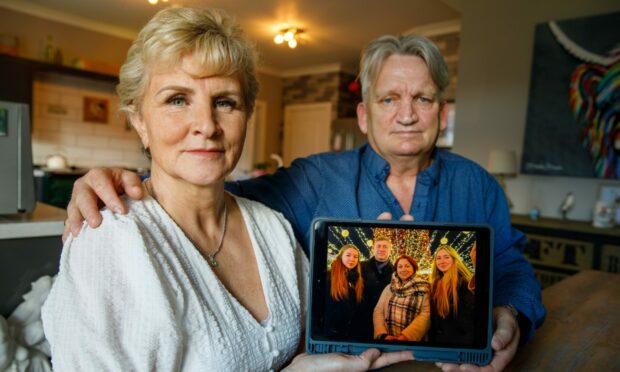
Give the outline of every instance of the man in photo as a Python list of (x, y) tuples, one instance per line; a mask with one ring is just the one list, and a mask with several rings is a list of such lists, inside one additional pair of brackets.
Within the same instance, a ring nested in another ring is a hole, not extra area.
[(360, 311), (364, 321), (363, 323), (368, 325), (368, 329), (364, 329), (364, 340), (372, 340), (373, 336), (373, 311), (383, 290), (390, 282), (394, 268), (390, 261), (390, 257), (392, 250), (392, 243), (389, 238), (384, 235), (376, 235), (373, 240), (373, 246), (371, 258), (361, 263), (362, 276), (364, 281), (364, 302)]

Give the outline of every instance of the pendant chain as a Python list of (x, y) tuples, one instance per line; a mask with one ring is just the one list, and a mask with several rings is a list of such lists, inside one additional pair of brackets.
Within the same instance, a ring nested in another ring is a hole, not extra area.
[[(227, 226), (227, 204), (224, 196), (224, 212), (222, 216), (222, 229), (221, 234), (217, 248), (214, 253), (203, 252), (193, 240), (186, 235), (190, 241), (195, 247), (203, 256), (206, 260), (210, 266), (214, 268), (220, 266), (216, 259), (216, 257), (220, 252), (223, 246), (223, 242)], [(153, 192), (150, 180), (146, 180), (145, 183), (147, 191), (155, 200), (159, 203), (159, 202), (154, 192)]]

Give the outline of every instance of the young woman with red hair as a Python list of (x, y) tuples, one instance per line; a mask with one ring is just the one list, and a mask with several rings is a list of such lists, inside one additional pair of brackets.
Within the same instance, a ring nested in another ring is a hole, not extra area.
[(474, 332), (474, 294), (468, 287), (473, 274), (463, 262), (458, 253), (454, 248), (448, 245), (443, 245), (438, 247), (434, 254), (431, 277), (431, 325), (429, 333), (429, 341), (443, 343), (468, 343), (473, 342)]
[(359, 338), (362, 327), (368, 327), (372, 325), (361, 325), (361, 305), (363, 301), (363, 290), (364, 286), (363, 279), (361, 275), (360, 258), (360, 253), (357, 247), (352, 244), (346, 244), (340, 249), (336, 259), (332, 262), (328, 279), (328, 285), (330, 289), (326, 301), (326, 307), (327, 307), (325, 324), (327, 333), (330, 338), (347, 339), (355, 340)]

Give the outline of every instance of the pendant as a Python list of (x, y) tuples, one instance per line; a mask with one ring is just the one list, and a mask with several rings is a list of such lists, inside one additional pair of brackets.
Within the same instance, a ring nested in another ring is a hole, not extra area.
[(210, 265), (212, 267), (216, 267), (218, 266), (218, 262), (214, 259), (216, 258), (208, 254), (207, 255), (207, 261)]

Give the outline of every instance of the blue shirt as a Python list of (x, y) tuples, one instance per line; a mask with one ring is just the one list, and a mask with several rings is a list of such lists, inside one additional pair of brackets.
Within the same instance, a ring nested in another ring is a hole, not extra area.
[[(494, 177), (477, 164), (458, 155), (436, 148), (430, 166), (418, 174), (413, 201), (409, 213), (418, 221), (489, 224), (494, 230), (494, 291), (493, 306), (511, 304), (530, 321), (530, 330), (521, 336), (525, 341), (532, 337), (534, 328), (541, 325), (546, 314), (541, 301), (541, 291), (530, 264), (521, 255), (526, 239), (525, 235), (512, 227), (505, 195)], [(358, 219), (375, 219), (383, 212), (390, 212), (396, 220), (406, 213), (385, 183), (390, 170), (390, 165), (367, 144), (354, 150), (336, 153), (325, 153), (295, 160), (290, 167), (278, 169), (274, 174), (226, 185), (229, 191), (261, 202), (282, 213), (291, 223), (298, 239), (307, 252), (310, 241), (311, 222), (315, 217), (324, 216)]]

